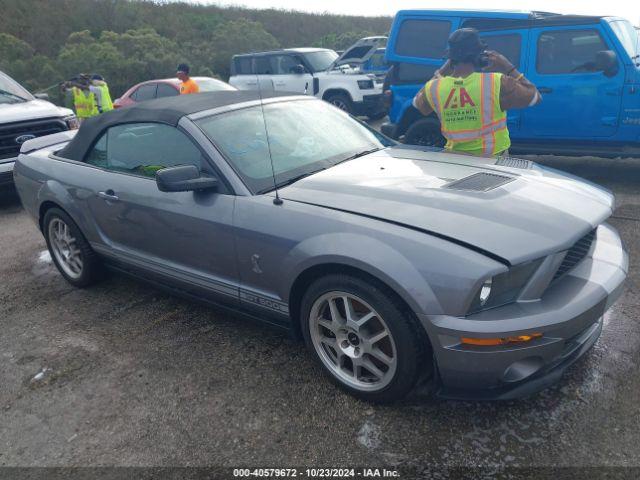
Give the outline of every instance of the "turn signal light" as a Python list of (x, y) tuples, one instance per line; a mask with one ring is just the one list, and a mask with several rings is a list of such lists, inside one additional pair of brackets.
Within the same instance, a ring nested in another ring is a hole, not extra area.
[(494, 346), (507, 344), (528, 342), (537, 338), (540, 338), (544, 335), (541, 333), (531, 333), (531, 334), (500, 338), (475, 338), (461, 337), (461, 343), (463, 344), (479, 346)]

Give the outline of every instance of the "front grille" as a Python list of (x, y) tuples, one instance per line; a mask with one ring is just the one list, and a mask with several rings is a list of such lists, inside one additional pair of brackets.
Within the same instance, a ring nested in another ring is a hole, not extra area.
[(39, 137), (68, 130), (66, 123), (61, 119), (43, 119), (41, 120), (36, 120), (0, 125), (0, 159), (16, 157), (20, 151), (21, 143), (16, 142), (16, 139), (23, 135), (32, 135)]
[(568, 250), (561, 264), (555, 274), (552, 281), (556, 280), (568, 272), (581, 262), (586, 256), (591, 248), (596, 232), (595, 228), (579, 240)]
[(458, 190), (475, 191), (485, 192), (488, 191), (515, 180), (515, 178), (506, 176), (483, 172), (480, 172), (452, 182), (444, 186), (443, 188)]

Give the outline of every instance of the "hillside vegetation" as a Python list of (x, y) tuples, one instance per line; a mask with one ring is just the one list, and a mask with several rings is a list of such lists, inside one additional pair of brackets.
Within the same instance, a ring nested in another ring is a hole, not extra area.
[[(193, 75), (214, 75), (227, 79), (230, 59), (233, 54), (283, 47), (319, 46), (337, 49), (345, 48), (362, 36), (386, 34), (391, 24), (390, 17), (360, 17), (325, 14), (313, 14), (273, 9), (261, 10), (200, 5), (174, 2), (135, 0), (4, 0), (0, 20), (0, 69), (12, 76), (33, 91), (46, 89), (77, 73), (100, 73), (108, 80), (114, 98), (133, 84), (148, 79), (172, 76), (179, 61), (190, 63)], [(58, 91), (55, 87), (47, 91), (55, 99)]]

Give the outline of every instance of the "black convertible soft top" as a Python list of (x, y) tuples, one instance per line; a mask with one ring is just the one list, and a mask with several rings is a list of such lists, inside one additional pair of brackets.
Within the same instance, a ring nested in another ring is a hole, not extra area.
[[(62, 157), (78, 161), (82, 161), (100, 135), (108, 128), (119, 124), (149, 122), (162, 123), (176, 126), (181, 118), (187, 115), (207, 110), (250, 101), (260, 100), (260, 94), (256, 91), (221, 91), (171, 97), (142, 102), (131, 106), (111, 111), (86, 120), (82, 124), (79, 131), (66, 147), (56, 154)], [(263, 99), (286, 96), (291, 96), (291, 93), (269, 91), (261, 93)]]

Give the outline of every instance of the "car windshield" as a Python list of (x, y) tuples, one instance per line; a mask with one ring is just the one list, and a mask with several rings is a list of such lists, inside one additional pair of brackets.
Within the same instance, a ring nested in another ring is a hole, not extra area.
[[(223, 154), (253, 193), (265, 193), (274, 189), (274, 176), (279, 187), (289, 184), (305, 176), (330, 167), (357, 155), (383, 148), (395, 143), (356, 120), (340, 110), (322, 101), (311, 99), (264, 104), (264, 110), (259, 106), (242, 109), (205, 118), (196, 122)], [(265, 131), (265, 124), (268, 132), (268, 143)], [(273, 162), (273, 173), (270, 158), (270, 154)]]
[(331, 65), (338, 57), (338, 55), (335, 51), (329, 50), (323, 50), (304, 54), (305, 58), (309, 64), (313, 72), (317, 72), (327, 70)]
[(16, 103), (30, 100), (34, 100), (32, 96), (29, 92), (8, 76), (0, 72), (0, 103)]
[(237, 89), (222, 81), (210, 78), (195, 78), (195, 80), (198, 85), (201, 92), (226, 91), (232, 91)]
[(616, 34), (629, 56), (634, 58), (638, 53), (638, 31), (627, 21), (622, 20), (616, 21), (610, 23), (612, 29)]

